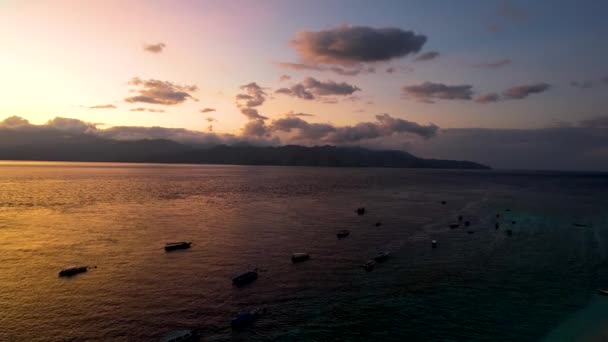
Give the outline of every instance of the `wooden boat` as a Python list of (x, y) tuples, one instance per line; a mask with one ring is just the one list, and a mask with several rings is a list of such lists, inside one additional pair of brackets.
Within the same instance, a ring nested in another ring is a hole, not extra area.
[(388, 260), (390, 253), (388, 252), (384, 252), (374, 257), (374, 261), (378, 263), (382, 263)]
[(296, 263), (305, 261), (309, 259), (310, 259), (310, 255), (307, 253), (293, 253), (291, 258), (293, 263)]
[(257, 280), (258, 276), (257, 268), (252, 271), (250, 271), (242, 274), (232, 279), (233, 284), (239, 287), (246, 285), (253, 282), (253, 281)]
[(192, 242), (174, 242), (170, 243), (166, 243), (164, 248), (166, 252), (182, 249), (187, 249), (191, 247)]
[(59, 277), (69, 277), (85, 272), (87, 272), (89, 268), (88, 266), (70, 266), (63, 269), (58, 273)]
[(376, 264), (374, 260), (367, 260), (362, 266), (365, 270), (365, 271), (369, 272), (373, 270)]
[(349, 236), (350, 232), (349, 230), (340, 230), (342, 231), (338, 231), (336, 235), (337, 235), (338, 238), (344, 238), (348, 236)]

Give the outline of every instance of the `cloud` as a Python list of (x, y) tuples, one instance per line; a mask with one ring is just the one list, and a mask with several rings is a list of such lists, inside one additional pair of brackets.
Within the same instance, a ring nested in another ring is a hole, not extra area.
[(138, 108), (134, 108), (130, 109), (130, 111), (139, 112), (145, 111), (159, 113), (163, 113), (166, 111), (162, 109), (145, 108), (143, 107), (136, 107)]
[(291, 79), (291, 76), (284, 74), (280, 76), (279, 81), (286, 81)]
[(213, 112), (217, 110), (213, 108), (212, 108), (206, 108), (199, 110), (200, 113), (204, 113)]
[(500, 99), (500, 95), (496, 93), (490, 93), (483, 95), (476, 98), (475, 101), (475, 102), (484, 104), (498, 102)]
[(242, 143), (246, 143), (254, 145), (275, 145), (280, 142), (277, 138), (270, 137), (240, 136), (229, 134), (222, 134), (189, 130), (181, 128), (168, 128), (155, 126), (151, 127), (135, 126), (116, 126), (103, 129), (98, 127), (99, 124), (85, 122), (77, 119), (57, 117), (41, 125), (32, 125), (26, 120), (22, 118), (14, 116), (6, 119), (0, 122), (0, 130), (6, 129), (24, 133), (16, 142), (24, 141), (29, 141), (32, 136), (25, 133), (29, 133), (35, 136), (41, 136), (40, 132), (59, 132), (67, 134), (84, 134), (93, 137), (97, 137), (115, 140), (132, 140), (155, 139), (164, 139), (186, 144), (191, 144), (201, 146), (215, 146), (221, 144), (232, 145)]
[(574, 87), (582, 89), (588, 89), (593, 87), (593, 81), (589, 80), (585, 80), (587, 81), (571, 81), (570, 84), (573, 88)]
[(113, 109), (118, 108), (114, 105), (110, 104), (107, 104), (103, 105), (98, 105), (87, 107), (90, 109)]
[(278, 119), (273, 121), (269, 129), (275, 132), (292, 133), (289, 139), (299, 142), (310, 143), (329, 143), (338, 145), (356, 143), (368, 140), (403, 134), (412, 134), (426, 139), (432, 137), (436, 134), (438, 128), (435, 124), (421, 125), (417, 123), (393, 117), (387, 114), (376, 115), (376, 122), (364, 122), (349, 126), (336, 126), (324, 123), (310, 123), (298, 117), (290, 116)]
[(556, 170), (599, 170), (608, 171), (608, 130), (607, 126), (597, 127), (574, 127), (557, 127), (533, 129), (496, 129), (468, 128), (450, 129), (442, 130), (435, 138), (422, 142), (413, 142), (409, 151), (415, 155), (427, 158), (466, 160), (471, 160), (501, 169)]
[(608, 116), (600, 116), (588, 119), (587, 119), (580, 121), (579, 125), (583, 127), (594, 128), (608, 128)]
[(11, 116), (0, 122), (0, 128), (19, 129), (19, 128), (28, 127), (32, 126), (29, 121), (18, 116)]
[(303, 84), (296, 84), (288, 88), (281, 88), (275, 91), (275, 93), (279, 94), (283, 94), (300, 98), (310, 100), (315, 99), (314, 95), (311, 92), (307, 91)]
[(298, 71), (311, 71), (324, 72), (329, 71), (344, 76), (353, 76), (361, 74), (370, 73), (374, 73), (376, 68), (370, 67), (365, 67), (361, 65), (354, 67), (348, 68), (344, 68), (336, 66), (327, 66), (301, 63), (279, 62), (274, 63), (279, 67), (284, 69), (288, 69)]
[(523, 99), (527, 97), (532, 94), (541, 93), (547, 91), (551, 86), (546, 83), (536, 83), (534, 84), (522, 85), (513, 87), (508, 89), (504, 92), (503, 91), (503, 96), (508, 99)]
[(291, 111), (284, 114), (286, 117), (311, 117), (315, 116), (314, 114), (302, 113), (296, 113), (292, 111)]
[(424, 53), (417, 56), (414, 60), (415, 61), (427, 61), (435, 59), (440, 56), (440, 53), (436, 51), (431, 51)]
[(265, 124), (264, 120), (260, 119), (253, 119), (246, 123), (246, 124), (242, 130), (242, 134), (245, 136), (261, 137), (265, 137), (270, 135), (269, 128)]
[(402, 87), (403, 96), (414, 98), (421, 102), (430, 103), (434, 103), (434, 100), (438, 99), (451, 100), (471, 100), (473, 94), (472, 85), (448, 85), (440, 83), (426, 82), (420, 84)]
[(295, 84), (288, 88), (280, 88), (275, 93), (288, 95), (304, 99), (311, 100), (321, 97), (322, 98), (328, 96), (345, 96), (353, 94), (355, 92), (361, 89), (357, 87), (344, 82), (339, 83), (331, 80), (324, 81), (320, 81), (311, 77), (307, 77), (302, 82)]
[(483, 62), (475, 64), (473, 64), (473, 67), (480, 68), (496, 69), (499, 68), (509, 65), (513, 62), (511, 59), (506, 58), (504, 59), (497, 60), (495, 61)]
[(510, 0), (503, 0), (497, 12), (498, 15), (502, 17), (510, 20), (515, 22), (519, 21), (523, 21), (527, 20), (528, 16), (527, 11), (522, 8), (517, 6)]
[(155, 44), (145, 44), (144, 47), (144, 51), (145, 51), (158, 54), (159, 53), (161, 53), (166, 46), (164, 43), (159, 43)]
[(48, 121), (44, 126), (62, 131), (73, 133), (89, 133), (93, 132), (97, 130), (97, 124), (85, 122), (77, 119), (60, 117), (57, 117)]
[(189, 99), (197, 100), (188, 92), (195, 92), (198, 88), (194, 85), (179, 85), (171, 82), (152, 79), (145, 80), (135, 77), (130, 80), (129, 84), (140, 88), (136, 90), (140, 95), (125, 98), (124, 101), (131, 103), (146, 103), (168, 105), (174, 105), (182, 103)]
[(528, 21), (528, 14), (526, 10), (522, 8), (517, 6), (510, 0), (502, 0), (500, 5), (492, 16), (490, 23), (486, 24), (486, 29), (494, 33), (502, 31), (504, 27), (510, 24), (519, 24)]
[(412, 67), (408, 66), (403, 66), (399, 67), (389, 67), (385, 69), (386, 72), (391, 74), (397, 72), (397, 71), (401, 71), (403, 73), (410, 73), (414, 71), (414, 70)]
[(260, 115), (258, 111), (254, 108), (250, 108), (246, 107), (245, 108), (241, 108), (241, 113), (246, 116), (249, 120), (264, 120), (268, 119), (267, 117)]
[(297, 33), (295, 39), (291, 40), (290, 44), (296, 51), (302, 60), (313, 65), (322, 64), (351, 66), (361, 63), (387, 61), (419, 52), (427, 40), (426, 36), (417, 34), (411, 31), (407, 31), (397, 28), (376, 28), (361, 26), (342, 25), (338, 27), (319, 31), (302, 31)]
[[(236, 97), (237, 103), (244, 100), (245, 102), (244, 107), (256, 107), (261, 105), (265, 102), (267, 94), (264, 92), (263, 88), (256, 83), (251, 81), (251, 83), (243, 85), (239, 88), (242, 90), (246, 90), (246, 94), (237, 94)], [(240, 103), (239, 106), (243, 106)]]

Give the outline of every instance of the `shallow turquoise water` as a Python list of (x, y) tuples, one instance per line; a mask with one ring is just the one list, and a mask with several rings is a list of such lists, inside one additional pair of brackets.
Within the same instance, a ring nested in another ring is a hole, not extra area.
[[(607, 299), (596, 295), (597, 288), (608, 285), (607, 259), (608, 227), (608, 177), (601, 175), (475, 171), (211, 166), (191, 166), (65, 163), (51, 164), (3, 163), (0, 172), (0, 340), (13, 341), (139, 341), (154, 340), (171, 329), (201, 327), (205, 340), (290, 341), (534, 341), (599, 340), (605, 335)], [(238, 310), (263, 305), (268, 307), (270, 313), (242, 332), (231, 332), (228, 321)], [(254, 267), (262, 268), (258, 281), (239, 290), (230, 286), (232, 276)], [(92, 264), (99, 268), (68, 280), (56, 278), (57, 270), (68, 264)], [(358, 267), (363, 261), (387, 249), (394, 257), (368, 274)], [(167, 254), (161, 249), (165, 241), (193, 240), (191, 250)], [(472, 235), (462, 228), (451, 230), (446, 226), (460, 215), (471, 221)], [(294, 266), (288, 259), (292, 252), (310, 252), (311, 260)], [(337, 240), (334, 232), (345, 228), (352, 231), (347, 239)], [(367, 207), (367, 214), (360, 217), (352, 211), (359, 206)], [(495, 231), (496, 213), (500, 213), (501, 228)], [(431, 250), (430, 240), (437, 239), (440, 247)], [(573, 227), (574, 222), (586, 223), (589, 227)], [(512, 237), (505, 234), (507, 226), (513, 230)]]

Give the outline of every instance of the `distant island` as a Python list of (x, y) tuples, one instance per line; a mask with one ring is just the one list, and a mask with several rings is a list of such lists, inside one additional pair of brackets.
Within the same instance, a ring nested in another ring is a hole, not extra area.
[(0, 130), (0, 160), (61, 161), (108, 162), (165, 163), (256, 165), (311, 166), (338, 167), (377, 167), (410, 168), (473, 169), (490, 169), (490, 167), (475, 162), (418, 158), (406, 152), (393, 150), (373, 150), (355, 147), (317, 146), (311, 147), (295, 145), (275, 146), (254, 146), (246, 144), (203, 146), (190, 145), (162, 139), (127, 140), (112, 140), (88, 134), (76, 134), (54, 131), (38, 131), (34, 134), (27, 134), (10, 130)]

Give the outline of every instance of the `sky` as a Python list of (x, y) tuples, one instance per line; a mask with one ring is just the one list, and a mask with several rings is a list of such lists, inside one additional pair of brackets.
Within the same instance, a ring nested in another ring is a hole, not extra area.
[[(502, 168), (546, 168), (608, 170), (608, 96), (608, 21), (604, 20), (608, 5), (605, 1), (432, 1), (128, 1), (0, 0), (0, 76), (0, 118), (20, 117), (32, 125), (53, 125), (55, 117), (75, 119), (98, 131), (119, 127), (157, 127), (186, 130), (193, 135), (225, 137), (276, 144), (286, 143), (348, 145), (406, 150), (423, 157), (471, 159)], [(123, 132), (118, 138), (134, 137)], [(571, 153), (563, 157), (555, 150)]]

